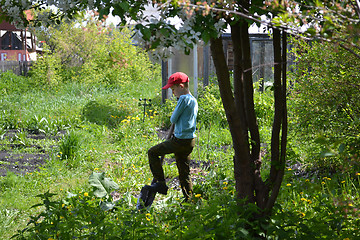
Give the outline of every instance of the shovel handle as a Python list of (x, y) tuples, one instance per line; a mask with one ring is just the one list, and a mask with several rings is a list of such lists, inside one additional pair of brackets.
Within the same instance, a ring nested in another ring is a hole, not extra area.
[(174, 130), (175, 124), (171, 124), (169, 132), (166, 138), (166, 140), (170, 139), (172, 137)]
[[(174, 130), (175, 124), (171, 124), (168, 135), (166, 136), (166, 140), (170, 139), (172, 137)], [(162, 165), (164, 160), (165, 155), (163, 155), (160, 157), (161, 163)]]

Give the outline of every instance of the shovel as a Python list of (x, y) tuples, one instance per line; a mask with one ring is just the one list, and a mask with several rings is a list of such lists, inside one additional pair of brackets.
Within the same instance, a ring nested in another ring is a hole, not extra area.
[[(144, 208), (150, 208), (155, 198), (156, 194), (156, 192), (152, 191), (149, 185), (145, 185), (141, 190), (137, 201), (136, 208), (139, 210)], [(172, 124), (170, 128), (169, 132), (166, 138), (166, 140), (170, 139), (171, 138), (174, 131), (174, 124)], [(164, 155), (160, 157), (161, 164), (163, 164), (164, 159)], [(152, 182), (152, 184), (155, 183), (155, 178)]]

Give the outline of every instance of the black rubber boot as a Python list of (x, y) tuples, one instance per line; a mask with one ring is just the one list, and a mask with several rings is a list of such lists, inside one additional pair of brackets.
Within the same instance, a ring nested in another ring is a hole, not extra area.
[(165, 195), (166, 195), (168, 190), (168, 186), (166, 185), (165, 181), (158, 181), (160, 182), (156, 182), (151, 184), (149, 189), (152, 191)]

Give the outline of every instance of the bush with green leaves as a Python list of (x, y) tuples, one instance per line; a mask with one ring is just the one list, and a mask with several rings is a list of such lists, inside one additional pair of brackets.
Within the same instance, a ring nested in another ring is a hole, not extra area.
[[(67, 239), (71, 238), (102, 239), (137, 239), (141, 238), (150, 239), (156, 238), (161, 239), (175, 238), (190, 239), (199, 238), (212, 239), (216, 238), (227, 239), (250, 239), (259, 234), (260, 229), (259, 225), (261, 221), (251, 223), (247, 218), (254, 212), (258, 211), (257, 206), (241, 204), (235, 200), (229, 192), (234, 192), (234, 187), (226, 180), (215, 177), (218, 181), (214, 184), (208, 184), (194, 190), (195, 195), (191, 202), (181, 203), (177, 197), (171, 196), (160, 201), (157, 208), (136, 210), (137, 199), (129, 194), (125, 194), (117, 199), (112, 198), (112, 192), (120, 187), (104, 173), (93, 172), (89, 178), (89, 182), (93, 189), (89, 191), (79, 191), (75, 193), (69, 193), (67, 197), (59, 200), (54, 200), (55, 194), (48, 192), (38, 195), (42, 202), (33, 206), (33, 208), (42, 207), (41, 213), (31, 217), (27, 227), (20, 231), (13, 237), (17, 239)], [(202, 192), (199, 188), (205, 188)]]
[(29, 72), (30, 80), (34, 86), (35, 86), (40, 88), (45, 86), (49, 87), (53, 87), (57, 85), (62, 82), (62, 78), (61, 74), (63, 70), (63, 66), (61, 64), (61, 59), (45, 50), (44, 54), (38, 58)]
[(57, 27), (44, 28), (42, 34), (46, 40), (44, 55), (39, 59), (33, 67), (30, 73), (34, 82), (40, 85), (56, 85), (63, 82), (80, 82), (90, 84), (103, 84), (112, 85), (123, 84), (129, 82), (144, 82), (153, 80), (154, 73), (159, 73), (160, 67), (151, 63), (146, 52), (132, 43), (130, 30), (126, 28), (121, 30), (106, 26), (102, 21), (97, 21), (95, 16), (84, 18), (79, 18), (70, 23), (64, 23)]
[(269, 234), (275, 234), (280, 239), (360, 239), (360, 233), (359, 228), (360, 220), (360, 191), (360, 173), (350, 173), (334, 175), (328, 175), (321, 177), (313, 175), (309, 172), (304, 175), (300, 175), (296, 169), (287, 168), (283, 183), (282, 190), (275, 208), (271, 223), (268, 229)]
[[(315, 166), (328, 169), (334, 171), (343, 165), (352, 164), (355, 170), (359, 170), (360, 166), (357, 162), (359, 153), (360, 135), (360, 103), (358, 95), (360, 87), (359, 83), (360, 75), (360, 60), (350, 53), (341, 47), (323, 42), (314, 42), (308, 43), (300, 40), (295, 42), (295, 52), (297, 56), (296, 64), (297, 69), (293, 76), (293, 81), (294, 85), (290, 97), (289, 105), (290, 127), (291, 131), (290, 138), (297, 145), (302, 148), (299, 155), (303, 161), (315, 160)], [(302, 146), (296, 143), (296, 141), (307, 142), (307, 144)]]
[(2, 96), (15, 93), (21, 93), (29, 90), (30, 85), (28, 80), (26, 77), (17, 75), (11, 71), (7, 71), (5, 72), (0, 72), (0, 93)]
[(198, 98), (199, 111), (198, 114), (198, 123), (203, 127), (207, 127), (211, 125), (218, 124), (223, 127), (227, 126), (227, 122), (224, 109), (222, 103), (219, 90), (217, 85), (212, 84), (210, 85), (199, 89)]

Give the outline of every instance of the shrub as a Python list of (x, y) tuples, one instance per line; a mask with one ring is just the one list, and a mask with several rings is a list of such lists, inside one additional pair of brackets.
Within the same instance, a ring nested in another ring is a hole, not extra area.
[(149, 81), (148, 76), (154, 76), (154, 73), (159, 73), (160, 67), (151, 63), (146, 52), (142, 49), (134, 45), (131, 40), (131, 31), (126, 28), (119, 30), (104, 26), (102, 21), (95, 20), (96, 18), (91, 17), (84, 19), (76, 19), (70, 23), (63, 23), (59, 28), (49, 27), (45, 33), (47, 53), (36, 63), (31, 72), (32, 77), (38, 85), (55, 85), (62, 82), (77, 82), (91, 84), (101, 84), (114, 85), (123, 84), (129, 82)]
[(200, 125), (206, 127), (213, 124), (218, 124), (223, 127), (227, 126), (227, 122), (225, 113), (220, 96), (219, 90), (217, 85), (213, 84), (199, 90), (198, 99), (199, 108), (198, 117), (198, 121)]
[(30, 80), (33, 84), (33, 85), (37, 87), (50, 86), (55, 86), (62, 82), (61, 74), (62, 70), (61, 59), (54, 55), (49, 53), (50, 52), (45, 52), (43, 56), (39, 57), (29, 72)]
[(11, 71), (7, 71), (5, 72), (0, 72), (0, 93), (2, 96), (14, 93), (20, 93), (28, 90), (30, 86), (26, 77), (17, 75)]
[(292, 132), (295, 136), (291, 136), (294, 140), (308, 143), (302, 151), (304, 159), (310, 159), (316, 155), (316, 166), (328, 168), (334, 170), (343, 165), (343, 161), (347, 160), (360, 153), (359, 147), (360, 115), (360, 103), (358, 99), (360, 73), (359, 68), (360, 63), (359, 59), (340, 47), (322, 42), (312, 42), (311, 44), (301, 41), (297, 41), (296, 55), (298, 55), (297, 66), (297, 70), (294, 74), (295, 83), (293, 91), (290, 97), (290, 121)]

